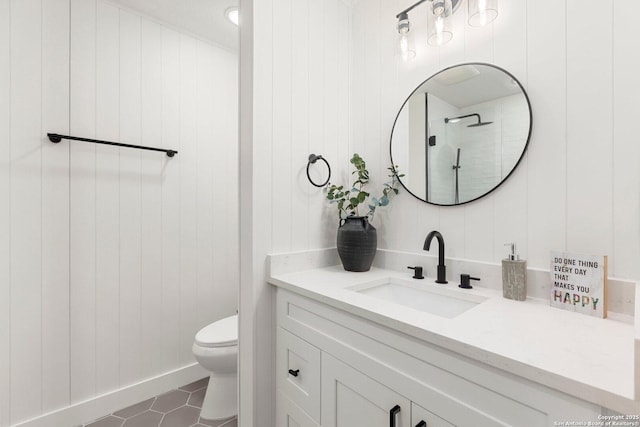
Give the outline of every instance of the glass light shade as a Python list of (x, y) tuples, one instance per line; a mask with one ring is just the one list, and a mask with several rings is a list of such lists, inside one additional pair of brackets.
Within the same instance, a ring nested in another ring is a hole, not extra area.
[(475, 27), (481, 27), (490, 23), (496, 19), (498, 15), (498, 0), (468, 0), (468, 25)]
[(412, 60), (416, 55), (415, 44), (413, 35), (413, 31), (411, 31), (411, 26), (408, 19), (402, 19), (398, 22), (397, 29), (397, 42), (396, 55), (402, 58), (402, 60), (406, 62)]
[(452, 39), (453, 35), (451, 28), (450, 18), (451, 14), (451, 0), (434, 0), (428, 3), (427, 22), (428, 32), (429, 36), (427, 41), (430, 46), (440, 46), (448, 42)]

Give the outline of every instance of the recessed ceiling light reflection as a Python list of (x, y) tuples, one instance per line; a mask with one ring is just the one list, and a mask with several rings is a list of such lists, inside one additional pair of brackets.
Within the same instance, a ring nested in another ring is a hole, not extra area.
[(225, 15), (227, 19), (235, 25), (238, 26), (239, 24), (239, 11), (237, 7), (230, 7), (225, 11)]

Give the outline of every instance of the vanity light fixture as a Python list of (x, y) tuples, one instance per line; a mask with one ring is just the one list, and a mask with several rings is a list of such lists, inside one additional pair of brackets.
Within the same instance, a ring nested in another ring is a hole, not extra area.
[(239, 9), (236, 7), (231, 7), (227, 9), (226, 8), (225, 14), (226, 18), (232, 23), (237, 26), (239, 26)]
[[(451, 29), (451, 17), (459, 8), (463, 0), (420, 0), (396, 15), (398, 22), (396, 27), (398, 36), (398, 54), (405, 62), (415, 58), (415, 49), (413, 45), (413, 31), (408, 16), (411, 11), (422, 3), (427, 3), (427, 26), (428, 34), (427, 43), (432, 46), (441, 46), (453, 39), (453, 33)], [(495, 20), (498, 14), (498, 0), (468, 0), (468, 24), (473, 27), (479, 27), (487, 25)]]

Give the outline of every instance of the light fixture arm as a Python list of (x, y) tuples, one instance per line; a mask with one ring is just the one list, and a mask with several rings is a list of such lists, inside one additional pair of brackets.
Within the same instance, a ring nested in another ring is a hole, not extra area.
[(396, 15), (396, 18), (401, 19), (399, 18), (403, 15), (407, 15), (408, 13), (409, 12), (419, 5), (427, 1), (432, 1), (430, 0), (419, 0), (419, 1), (409, 7)]
[[(395, 18), (400, 19), (402, 15), (406, 15), (415, 8), (421, 4), (427, 2), (431, 2), (434, 0), (419, 0), (414, 4), (397, 14)], [(451, 1), (452, 5), (452, 14), (456, 11), (462, 0), (453, 0)]]

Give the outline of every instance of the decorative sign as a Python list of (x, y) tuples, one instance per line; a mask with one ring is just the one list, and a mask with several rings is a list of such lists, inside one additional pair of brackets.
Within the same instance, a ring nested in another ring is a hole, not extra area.
[(596, 317), (605, 318), (607, 314), (606, 299), (607, 275), (607, 257), (559, 252), (551, 252), (551, 277), (550, 302), (552, 306)]

